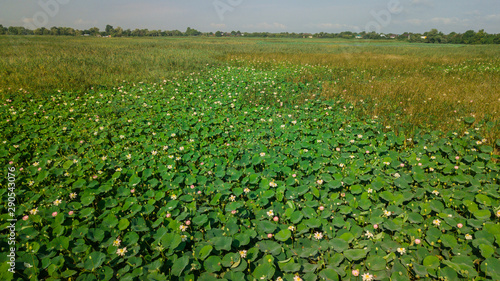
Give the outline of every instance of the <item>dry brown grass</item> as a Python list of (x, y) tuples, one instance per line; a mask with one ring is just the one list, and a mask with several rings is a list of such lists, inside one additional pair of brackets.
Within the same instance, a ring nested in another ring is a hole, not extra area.
[[(479, 120), (486, 120), (498, 123), (500, 119), (500, 72), (498, 60), (479, 57), (467, 58), (462, 55), (434, 56), (419, 56), (408, 54), (386, 54), (366, 51), (360, 52), (325, 54), (252, 54), (234, 55), (229, 58), (247, 61), (272, 62), (276, 63), (283, 62), (306, 65), (317, 65), (326, 66), (333, 71), (322, 75), (314, 72), (301, 78), (301, 82), (311, 81), (315, 79), (323, 82), (321, 97), (326, 99), (333, 98), (340, 98), (359, 106), (364, 115), (388, 117), (386, 123), (410, 132), (416, 127), (434, 129), (445, 131), (467, 129), (462, 119), (471, 116)], [(490, 124), (490, 128), (486, 134), (493, 139), (500, 137), (500, 130)], [(497, 66), (496, 70), (484, 70), (484, 65)]]

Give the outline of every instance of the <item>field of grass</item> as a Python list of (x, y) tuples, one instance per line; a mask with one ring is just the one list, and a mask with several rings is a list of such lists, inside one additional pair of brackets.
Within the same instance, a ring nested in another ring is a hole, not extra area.
[[(500, 48), (493, 46), (410, 45), (396, 42), (189, 38), (124, 38), (0, 37), (0, 110), (2, 181), (0, 215), (4, 231), (0, 237), (0, 252), (16, 255), (16, 264), (10, 264), (8, 255), (0, 256), (0, 280), (330, 280), (500, 280), (500, 223), (499, 106)], [(16, 217), (15, 228), (7, 228)], [(14, 252), (9, 242), (16, 241)], [(15, 266), (15, 275), (7, 270)]]
[(478, 120), (486, 138), (492, 141), (500, 136), (498, 122), (500, 114), (500, 48), (496, 46), (476, 46), (413, 44), (395, 42), (312, 39), (308, 40), (284, 39), (182, 38), (106, 38), (16, 37), (2, 36), (0, 40), (0, 95), (4, 97), (28, 92), (40, 96), (54, 95), (58, 91), (83, 93), (94, 87), (110, 88), (122, 82), (157, 82), (212, 67), (227, 65), (254, 65), (257, 70), (271, 68), (278, 64), (318, 66), (313, 71), (295, 80), (305, 83), (322, 82), (318, 91), (323, 98), (341, 98), (354, 104), (363, 103), (363, 114), (370, 116), (376, 115), (386, 117), (387, 124), (399, 130), (412, 133), (416, 127), (442, 130), (446, 132), (464, 130), (463, 118), (474, 117)]

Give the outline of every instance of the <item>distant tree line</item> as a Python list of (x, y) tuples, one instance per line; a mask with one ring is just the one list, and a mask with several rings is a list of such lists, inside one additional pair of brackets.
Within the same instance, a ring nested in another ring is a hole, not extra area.
[(367, 32), (352, 32), (348, 31), (337, 33), (330, 33), (322, 32), (313, 34), (309, 33), (295, 33), (283, 32), (279, 33), (261, 32), (252, 32), (254, 33), (236, 31), (226, 32), (222, 31), (210, 32), (201, 32), (195, 29), (188, 27), (185, 32), (173, 30), (125, 29), (108, 25), (101, 31), (98, 27), (93, 27), (89, 29), (81, 30), (68, 27), (55, 27), (47, 28), (43, 27), (33, 30), (18, 26), (3, 27), (0, 23), (0, 35), (51, 35), (74, 36), (96, 36), (127, 37), (149, 37), (182, 36), (230, 37), (257, 37), (280, 38), (332, 38), (355, 39), (367, 39), (378, 40), (389, 39), (423, 43), (474, 44), (500, 44), (500, 34), (487, 34), (483, 29), (476, 32), (472, 29), (462, 33), (453, 32), (446, 34), (435, 29), (422, 33), (412, 33), (406, 32), (402, 34)]

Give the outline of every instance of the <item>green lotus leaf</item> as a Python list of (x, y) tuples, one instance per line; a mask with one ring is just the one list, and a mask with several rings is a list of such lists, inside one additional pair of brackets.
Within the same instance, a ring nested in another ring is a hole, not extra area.
[(184, 270), (187, 266), (189, 263), (189, 257), (187, 256), (183, 256), (174, 261), (174, 262), (172, 266), (171, 271), (174, 276), (181, 276)]
[(241, 261), (241, 257), (240, 254), (236, 253), (227, 253), (223, 258), (221, 264), (225, 267), (234, 268), (238, 267)]
[(443, 246), (453, 249), (453, 248), (457, 247), (458, 243), (456, 239), (453, 235), (447, 234), (443, 234), (442, 236), (441, 234), (441, 239)]
[(475, 118), (473, 117), (466, 117), (465, 119), (464, 117), (464, 122), (468, 124), (473, 124), (475, 122)]
[(339, 277), (338, 273), (334, 270), (330, 268), (326, 268), (319, 273), (319, 277), (323, 278), (324, 280), (331, 281), (339, 281)]
[(225, 250), (227, 251), (231, 250), (231, 245), (233, 241), (233, 238), (229, 237), (214, 237), (209, 240), (213, 245), (216, 250), (220, 251), (221, 250)]
[(480, 147), (481, 151), (484, 153), (488, 153), (488, 154), (493, 152), (493, 147), (489, 146), (486, 146), (484, 145)]
[(428, 269), (436, 269), (439, 267), (440, 263), (440, 262), (439, 258), (435, 256), (430, 255), (423, 259), (423, 265)]
[(480, 244), (479, 247), (481, 254), (484, 258), (490, 258), (495, 252), (495, 248), (488, 244)]
[(140, 183), (141, 179), (137, 174), (133, 174), (130, 178), (129, 180), (129, 184), (133, 186), (135, 186)]
[(86, 183), (87, 182), (83, 179), (79, 179), (73, 183), (72, 187), (75, 189), (82, 188)]
[(292, 213), (290, 217), (290, 221), (294, 224), (297, 224), (302, 220), (303, 216), (302, 212), (298, 211), (296, 211)]
[(473, 213), (473, 214), (477, 219), (482, 220), (486, 220), (490, 218), (491, 217), (491, 213), (490, 210), (478, 210), (474, 212)]
[(282, 245), (276, 242), (272, 241), (264, 240), (266, 241), (261, 241), (255, 245), (261, 251), (265, 253), (269, 253), (272, 255), (276, 256), (280, 254), (282, 250)]
[(491, 200), (488, 196), (481, 194), (477, 194), (475, 198), (476, 198), (476, 201), (480, 204), (482, 204), (486, 206), (491, 206), (492, 201)]
[(369, 269), (374, 271), (383, 270), (386, 268), (386, 261), (383, 257), (379, 256), (369, 256), (366, 260), (365, 264), (366, 264)]
[(94, 251), (87, 256), (83, 265), (83, 266), (86, 270), (93, 271), (94, 271), (100, 267), (106, 258), (106, 256), (104, 253), (100, 252), (96, 252)]
[(491, 277), (496, 280), (500, 277), (500, 261), (496, 258), (488, 257), (490, 258), (487, 258), (483, 261), (482, 262), (480, 267), (483, 273), (484, 271), (486, 275)]
[(448, 266), (445, 267), (440, 269), (439, 273), (439, 277), (440, 276), (446, 280), (459, 280), (456, 269), (453, 267), (448, 265)]
[(266, 233), (273, 233), (277, 227), (277, 225), (276, 224), (269, 221), (258, 221), (257, 224), (257, 229), (262, 231)]
[(367, 250), (361, 249), (352, 249), (344, 251), (344, 256), (351, 261), (355, 261), (363, 259), (367, 254)]
[(291, 231), (287, 229), (284, 229), (280, 231), (274, 236), (276, 240), (281, 241), (283, 242), (288, 240), (291, 236)]
[(123, 230), (127, 229), (130, 224), (129, 220), (124, 218), (122, 219), (118, 222), (118, 228), (119, 230)]

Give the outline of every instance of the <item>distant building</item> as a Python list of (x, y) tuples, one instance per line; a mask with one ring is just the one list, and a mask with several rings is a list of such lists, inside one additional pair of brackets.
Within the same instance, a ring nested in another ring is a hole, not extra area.
[(397, 38), (397, 35), (393, 34), (389, 36), (391, 37), (389, 38), (393, 39)]
[(363, 38), (362, 35), (356, 35), (355, 38), (358, 39), (362, 39)]
[(427, 36), (421, 36), (421, 39), (427, 39)]
[(303, 38), (313, 38), (313, 35), (309, 33), (304, 33), (303, 36)]

